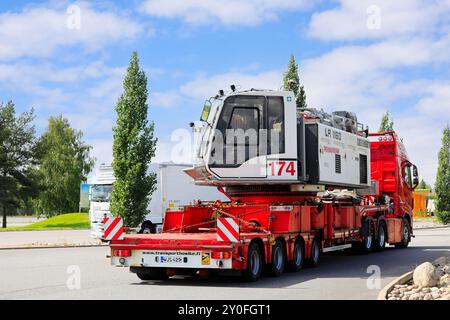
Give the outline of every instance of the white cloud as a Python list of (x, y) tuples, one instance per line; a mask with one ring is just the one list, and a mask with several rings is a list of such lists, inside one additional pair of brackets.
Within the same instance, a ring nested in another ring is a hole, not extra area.
[(366, 46), (348, 46), (335, 49), (321, 56), (305, 60), (301, 67), (301, 76), (306, 88), (308, 103), (315, 106), (334, 106), (359, 108), (364, 107), (373, 107), (374, 103), (388, 103), (402, 96), (413, 94), (415, 89), (419, 88), (421, 81), (400, 81), (394, 70), (398, 68), (406, 68), (424, 65), (433, 59), (429, 47), (430, 43), (424, 40), (406, 41), (387, 41)]
[[(327, 106), (331, 109), (347, 107), (357, 112), (360, 120), (368, 123), (372, 129), (377, 129), (383, 111), (390, 110), (395, 119), (395, 128), (404, 141), (412, 161), (416, 163), (422, 176), (430, 183), (434, 183), (437, 165), (437, 155), (440, 145), (441, 132), (449, 118), (450, 83), (448, 79), (436, 79), (434, 74), (435, 70), (447, 67), (450, 60), (447, 53), (450, 48), (450, 1), (400, 0), (393, 1), (387, 0), (340, 0), (335, 8), (329, 9), (313, 14), (307, 32), (309, 36), (323, 40), (353, 41), (358, 40), (369, 41), (369, 44), (340, 46), (319, 57), (306, 60), (303, 66), (303, 76), (309, 105)], [(380, 11), (380, 29), (368, 28), (368, 19), (376, 13), (371, 5)], [(423, 70), (428, 67), (429, 72), (420, 72), (418, 76), (414, 75), (414, 70)], [(404, 101), (409, 101), (410, 105), (406, 106)]]
[(129, 17), (116, 12), (96, 10), (92, 5), (86, 2), (75, 2), (80, 9), (80, 29), (69, 28), (67, 22), (71, 16), (67, 12), (68, 5), (55, 8), (43, 5), (26, 7), (20, 12), (7, 12), (0, 14), (0, 59), (6, 60), (24, 57), (49, 57), (59, 48), (77, 46), (77, 50), (97, 50), (113, 42), (122, 41), (133, 39), (142, 32), (144, 27)]
[[(342, 40), (391, 38), (396, 36), (425, 35), (442, 28), (442, 21), (449, 23), (448, 17), (450, 13), (450, 1), (406, 0), (340, 0), (337, 7), (314, 14), (311, 19), (308, 31), (310, 36), (324, 40)], [(379, 25), (373, 24), (373, 19), (379, 20)]]
[(87, 140), (87, 143), (91, 145), (93, 148), (91, 152), (91, 156), (94, 156), (96, 159), (96, 165), (103, 164), (111, 164), (113, 159), (112, 154), (112, 147), (113, 143), (112, 139), (95, 139), (93, 140)]
[(271, 71), (255, 72), (251, 73), (239, 72), (238, 71), (214, 75), (199, 75), (193, 80), (183, 85), (180, 89), (181, 93), (187, 96), (198, 99), (205, 99), (216, 94), (221, 89), (228, 91), (230, 90), (230, 85), (234, 84), (238, 88), (244, 90), (253, 88), (258, 89), (272, 89), (276, 90), (280, 88), (282, 84), (282, 70), (269, 70)]
[(160, 107), (167, 108), (178, 107), (182, 107), (183, 99), (182, 95), (177, 91), (175, 90), (169, 90), (171, 91), (157, 92), (150, 92), (149, 97), (149, 103), (151, 107)]
[(195, 25), (216, 24), (220, 24), (231, 27), (240, 26), (255, 26), (267, 21), (273, 21), (278, 19), (278, 15), (282, 12), (289, 11), (298, 11), (309, 7), (315, 1), (297, 0), (147, 0), (141, 5), (142, 11), (152, 16), (167, 18), (180, 18), (186, 23)]
[(431, 84), (426, 90), (426, 95), (419, 101), (417, 105), (417, 109), (425, 116), (434, 118), (438, 117), (446, 119), (450, 122), (450, 81), (445, 82), (439, 82)]

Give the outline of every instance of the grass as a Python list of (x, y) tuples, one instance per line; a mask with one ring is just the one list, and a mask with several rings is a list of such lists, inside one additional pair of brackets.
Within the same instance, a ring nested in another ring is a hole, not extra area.
[(30, 225), (17, 227), (12, 227), (4, 229), (0, 227), (0, 231), (32, 231), (55, 230), (59, 230), (82, 229), (90, 229), (90, 224), (89, 215), (86, 213), (70, 213), (60, 215), (40, 221)]
[(425, 217), (414, 216), (414, 220), (417, 221), (432, 221), (437, 222), (437, 217), (435, 216), (423, 216)]

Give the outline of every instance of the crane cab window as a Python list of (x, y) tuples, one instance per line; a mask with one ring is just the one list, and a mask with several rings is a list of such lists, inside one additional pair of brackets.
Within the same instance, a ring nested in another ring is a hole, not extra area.
[(267, 117), (268, 125), (268, 154), (278, 154), (285, 153), (285, 127), (284, 106), (283, 97), (268, 97)]
[(266, 98), (262, 96), (231, 96), (226, 99), (224, 104), (223, 109), (217, 124), (217, 129), (213, 140), (214, 144), (211, 150), (210, 166), (215, 167), (234, 167), (239, 166), (250, 159), (259, 156), (259, 135), (260, 129), (265, 129), (263, 118)]
[(250, 130), (259, 130), (259, 110), (255, 108), (240, 108), (238, 107), (233, 109), (232, 116), (227, 129), (237, 130), (241, 129), (245, 131)]

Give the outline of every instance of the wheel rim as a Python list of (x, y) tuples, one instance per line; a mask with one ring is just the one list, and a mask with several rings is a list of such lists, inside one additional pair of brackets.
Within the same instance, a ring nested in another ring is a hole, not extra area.
[(278, 246), (275, 248), (274, 257), (274, 264), (277, 270), (280, 270), (282, 267), (283, 262), (282, 251), (280, 246)]
[(406, 226), (406, 222), (404, 227), (403, 238), (406, 243), (409, 239), (409, 230), (407, 224)]
[(367, 237), (366, 240), (366, 248), (369, 249), (372, 247), (372, 237), (371, 235)]
[(315, 242), (313, 246), (313, 258), (315, 262), (317, 262), (319, 257), (319, 251), (317, 242)]
[(294, 253), (294, 259), (296, 266), (300, 266), (303, 258), (302, 255), (302, 251), (300, 246), (302, 245), (298, 244), (297, 243)]
[(385, 230), (384, 226), (380, 226), (381, 230), (379, 237), (379, 243), (380, 247), (383, 247), (385, 244)]
[(251, 268), (252, 274), (256, 275), (258, 274), (260, 265), (259, 256), (257, 252), (258, 251), (253, 251), (251, 257)]

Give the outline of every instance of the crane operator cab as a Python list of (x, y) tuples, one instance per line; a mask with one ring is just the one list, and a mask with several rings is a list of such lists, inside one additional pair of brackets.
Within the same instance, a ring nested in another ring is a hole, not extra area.
[[(315, 109), (297, 110), (293, 92), (287, 91), (253, 90), (239, 92), (233, 91), (227, 95), (222, 93), (206, 102), (200, 119), (205, 123), (201, 130), (197, 152), (198, 159), (194, 167), (186, 170), (196, 184), (224, 186), (239, 185), (290, 184), (298, 183), (307, 184), (347, 186), (358, 188), (367, 188), (370, 184), (370, 143), (362, 129), (358, 131), (357, 117), (348, 112), (337, 112), (330, 115)], [(361, 177), (353, 172), (356, 166)]]

